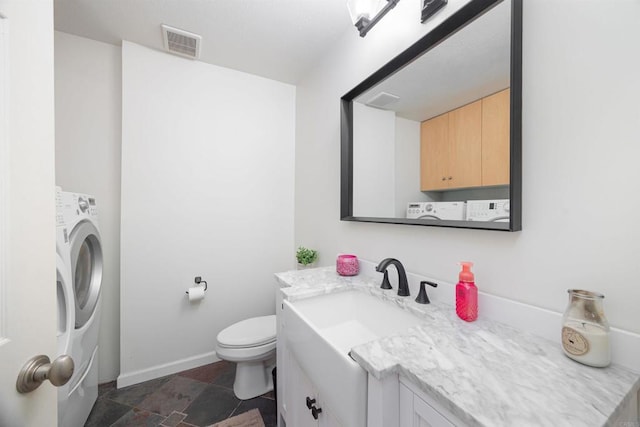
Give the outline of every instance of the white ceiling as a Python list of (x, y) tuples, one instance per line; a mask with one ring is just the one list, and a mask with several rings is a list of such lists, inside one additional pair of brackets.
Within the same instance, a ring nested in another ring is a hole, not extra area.
[(55, 0), (55, 29), (64, 32), (116, 45), (125, 40), (163, 51), (163, 45), (160, 25), (165, 24), (203, 36), (201, 55), (201, 61), (293, 84), (297, 82), (348, 28), (357, 33), (350, 20), (345, 0)]
[(369, 104), (370, 100), (381, 92), (389, 93), (400, 98), (397, 102), (381, 108), (395, 111), (398, 116), (420, 122), (497, 92), (510, 86), (511, 1), (504, 1), (470, 23), (409, 65), (356, 98), (357, 102)]

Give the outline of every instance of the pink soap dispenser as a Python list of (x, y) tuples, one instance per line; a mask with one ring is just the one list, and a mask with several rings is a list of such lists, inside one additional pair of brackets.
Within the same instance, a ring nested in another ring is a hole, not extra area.
[(474, 274), (471, 272), (472, 262), (461, 262), (462, 269), (459, 275), (459, 281), (456, 286), (456, 314), (462, 319), (468, 322), (475, 321), (478, 315), (478, 305), (477, 288), (474, 282)]

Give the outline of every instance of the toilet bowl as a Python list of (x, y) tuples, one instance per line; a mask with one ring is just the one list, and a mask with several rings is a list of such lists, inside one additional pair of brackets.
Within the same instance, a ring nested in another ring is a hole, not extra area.
[(240, 400), (247, 400), (261, 395), (274, 389), (271, 371), (275, 365), (276, 343), (276, 315), (270, 315), (243, 320), (228, 327), (221, 331), (217, 337), (216, 353), (220, 359), (237, 363), (234, 384), (234, 393)]

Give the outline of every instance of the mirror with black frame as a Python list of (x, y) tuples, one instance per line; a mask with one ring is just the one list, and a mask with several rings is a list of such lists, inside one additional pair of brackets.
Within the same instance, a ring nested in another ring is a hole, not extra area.
[(522, 0), (472, 0), (414, 44), (341, 98), (341, 220), (511, 231), (521, 230), (521, 112)]

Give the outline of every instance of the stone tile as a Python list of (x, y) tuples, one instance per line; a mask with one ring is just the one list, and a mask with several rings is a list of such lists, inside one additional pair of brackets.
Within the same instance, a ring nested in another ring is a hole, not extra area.
[(110, 426), (132, 409), (131, 407), (123, 404), (106, 399), (98, 399), (93, 407), (85, 425), (85, 427), (99, 427)]
[(204, 391), (183, 411), (188, 414), (187, 418), (183, 421), (200, 426), (205, 426), (222, 421), (231, 416), (234, 411), (240, 402), (240, 400), (236, 398), (231, 389), (226, 388), (214, 385), (208, 385)]
[(260, 396), (261, 397), (273, 400), (275, 400), (275, 394), (273, 390), (272, 390)]
[(258, 409), (253, 409), (251, 410), (236, 416), (226, 419), (209, 427), (265, 427), (265, 425)]
[(138, 408), (147, 410), (168, 417), (173, 411), (184, 412), (184, 409), (191, 404), (194, 399), (208, 386), (204, 383), (180, 376), (174, 376), (156, 391), (145, 398), (140, 404), (136, 405)]
[(116, 389), (116, 381), (111, 381), (111, 382), (100, 384), (98, 386), (98, 399), (105, 397), (105, 395), (111, 392)]
[(235, 378), (236, 364), (231, 362), (227, 362), (221, 371), (211, 383), (217, 385), (221, 386), (226, 388), (233, 389), (233, 385)]
[(235, 372), (234, 363), (226, 361), (220, 361), (214, 363), (205, 365), (192, 369), (178, 373), (178, 375), (190, 378), (196, 380), (208, 383), (212, 383), (222, 374), (227, 373), (231, 370)]
[(178, 425), (186, 418), (187, 414), (175, 411), (164, 420), (161, 424), (162, 427), (175, 427)]
[(135, 408), (128, 412), (116, 422), (111, 425), (111, 427), (157, 427), (166, 417), (147, 411)]
[(128, 405), (133, 407), (137, 406), (141, 402), (150, 395), (159, 389), (173, 377), (168, 376), (151, 380), (141, 383), (119, 389), (114, 389), (105, 394), (104, 397), (111, 400)]
[(233, 415), (245, 412), (252, 409), (258, 409), (262, 417), (264, 423), (266, 427), (277, 427), (277, 408), (274, 400), (261, 397), (242, 401), (238, 407), (234, 412)]

